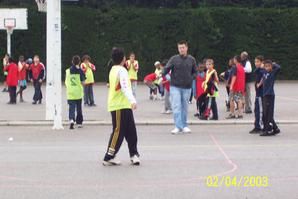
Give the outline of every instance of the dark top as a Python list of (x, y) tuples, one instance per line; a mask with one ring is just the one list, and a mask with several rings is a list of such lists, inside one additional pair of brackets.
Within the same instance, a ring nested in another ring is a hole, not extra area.
[(260, 83), (263, 77), (266, 72), (266, 70), (262, 68), (256, 68), (254, 72), (255, 76), (255, 85), (256, 97), (262, 97), (263, 95), (263, 85), (258, 88), (257, 89), (257, 84)]
[(185, 56), (185, 57), (180, 55), (176, 55), (172, 57), (171, 57), (164, 69), (163, 73), (163, 77), (171, 71), (171, 86), (176, 86), (174, 87), (189, 89), (192, 87), (192, 82), (194, 78), (195, 80), (196, 74), (196, 62), (195, 58), (190, 55)]
[(274, 63), (273, 66), (273, 68), (271, 72), (268, 72), (266, 71), (263, 76), (263, 96), (271, 95), (275, 95), (274, 89), (274, 85), (276, 77), (276, 76), (280, 70), (280, 65)]
[(77, 67), (73, 65), (73, 66), (70, 67), (70, 74), (80, 74), (80, 78), (81, 82), (84, 82), (86, 79), (86, 77), (82, 69), (81, 68), (77, 68)]

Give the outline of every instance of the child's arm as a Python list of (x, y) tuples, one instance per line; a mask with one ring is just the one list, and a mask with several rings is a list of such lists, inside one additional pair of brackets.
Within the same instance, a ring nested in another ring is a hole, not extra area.
[(214, 73), (214, 74), (215, 79), (214, 79), (218, 84), (219, 82), (219, 78), (216, 70)]
[(274, 62), (273, 64), (273, 68), (272, 73), (275, 75), (279, 72), (281, 67), (280, 68), (280, 64), (279, 66), (278, 64)]
[(257, 86), (256, 84), (257, 88), (259, 88), (263, 85), (264, 79), (263, 77), (258, 84), (257, 82)]
[(96, 71), (96, 68), (94, 64), (91, 63), (89, 64), (91, 69), (94, 71)]
[(135, 62), (134, 67), (135, 71), (138, 71), (139, 69), (139, 63), (136, 61), (135, 60), (136, 64)]
[(236, 81), (236, 76), (234, 76), (236, 75), (232, 76), (231, 80), (230, 89), (232, 92), (233, 90), (233, 88)]
[(123, 93), (127, 98), (131, 104), (132, 105), (132, 109), (135, 109), (136, 107), (136, 100), (134, 96), (133, 97), (132, 89), (128, 86), (130, 81), (127, 70), (124, 67), (123, 70), (119, 70), (119, 72), (118, 76), (120, 81), (121, 89), (121, 90)]

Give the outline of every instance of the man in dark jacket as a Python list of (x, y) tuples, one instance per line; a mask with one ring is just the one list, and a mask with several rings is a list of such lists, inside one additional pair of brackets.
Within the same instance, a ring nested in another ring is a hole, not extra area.
[(175, 127), (174, 131), (173, 129), (171, 134), (188, 133), (192, 132), (187, 125), (188, 102), (191, 92), (192, 82), (196, 74), (196, 62), (195, 58), (188, 54), (188, 43), (185, 41), (181, 41), (177, 43), (178, 47), (179, 54), (171, 57), (164, 70), (163, 73), (164, 76), (171, 71), (171, 76), (170, 97), (172, 105)]

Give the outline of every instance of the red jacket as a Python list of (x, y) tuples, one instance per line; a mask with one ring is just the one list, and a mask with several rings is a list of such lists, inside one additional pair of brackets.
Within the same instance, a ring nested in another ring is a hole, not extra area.
[(18, 85), (18, 66), (14, 63), (13, 62), (11, 63), (5, 67), (5, 69), (8, 73), (7, 77), (6, 82), (9, 87), (13, 87)]
[(43, 80), (45, 76), (45, 66), (41, 63), (40, 63), (36, 65), (34, 63), (30, 65), (30, 78), (34, 80)]
[(152, 73), (148, 74), (146, 77), (145, 75), (144, 81), (148, 81), (152, 82), (156, 80), (157, 79), (156, 75), (157, 76), (155, 73)]
[(203, 85), (203, 81), (204, 82), (206, 78), (206, 74), (207, 73), (203, 72), (204, 74), (202, 77), (199, 73), (196, 77), (196, 98), (198, 98), (203, 94), (205, 93)]
[(236, 80), (232, 89), (232, 91), (237, 92), (242, 92), (240, 93), (245, 94), (245, 73), (244, 68), (241, 64), (237, 64), (236, 67)]

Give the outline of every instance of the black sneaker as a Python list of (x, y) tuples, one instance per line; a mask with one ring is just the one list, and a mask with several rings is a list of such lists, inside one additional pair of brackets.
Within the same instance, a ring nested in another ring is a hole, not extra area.
[(37, 104), (37, 101), (33, 101), (32, 104), (35, 105)]
[(244, 112), (247, 114), (252, 114), (253, 113), (252, 110), (249, 110)]
[(255, 128), (253, 129), (248, 133), (253, 134), (258, 134), (262, 133), (262, 129), (259, 129)]
[(269, 131), (265, 131), (259, 135), (262, 136), (274, 136), (276, 134), (272, 133), (267, 132)]
[(39, 100), (38, 104), (42, 104), (42, 100)]
[(194, 117), (200, 117), (200, 115), (201, 114), (198, 113), (194, 114)]
[(70, 124), (70, 128), (68, 129), (73, 130), (74, 128), (74, 122), (71, 122)]
[(274, 135), (279, 134), (281, 132), (279, 128), (275, 129), (274, 128), (273, 133)]

